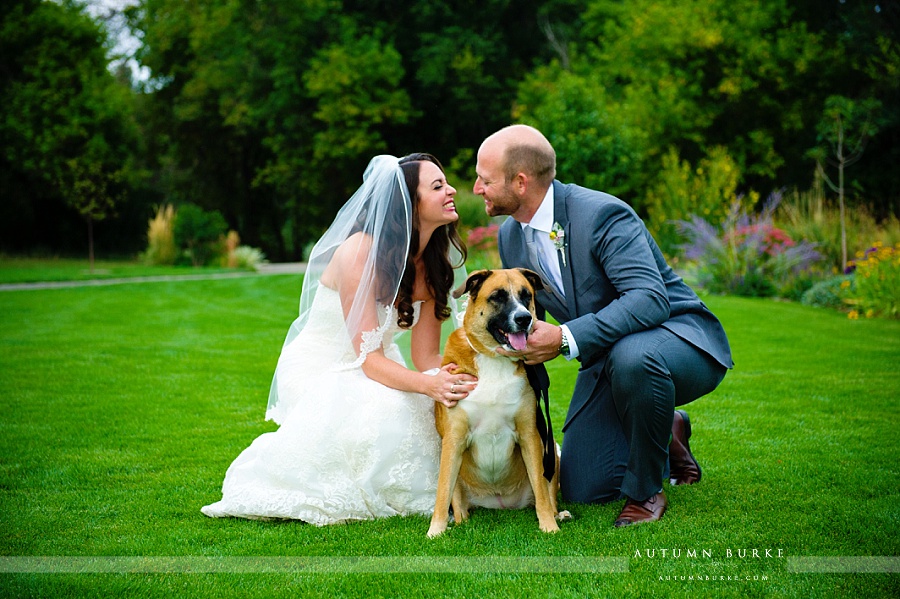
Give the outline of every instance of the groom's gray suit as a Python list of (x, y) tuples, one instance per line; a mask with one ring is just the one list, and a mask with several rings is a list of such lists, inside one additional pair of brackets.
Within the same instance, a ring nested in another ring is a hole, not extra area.
[[(627, 204), (608, 194), (554, 181), (554, 220), (564, 229), (565, 259), (557, 252), (565, 298), (560, 298), (548, 290), (537, 292), (538, 305), (567, 327), (577, 343), (581, 365), (565, 423), (560, 473), (563, 497), (570, 501), (599, 502), (616, 500), (624, 495), (640, 501), (660, 490), (674, 408), (712, 391), (733, 364), (728, 341), (721, 324), (692, 290), (672, 270), (641, 220)], [(509, 217), (500, 228), (499, 237), (500, 253), (504, 267), (537, 267), (529, 262), (521, 225)], [(660, 400), (649, 400), (643, 405), (630, 405), (630, 395), (641, 396), (642, 385), (674, 387), (674, 405), (660, 405)], [(655, 352), (663, 358), (655, 360), (644, 355)], [(667, 360), (674, 372), (667, 372)]]

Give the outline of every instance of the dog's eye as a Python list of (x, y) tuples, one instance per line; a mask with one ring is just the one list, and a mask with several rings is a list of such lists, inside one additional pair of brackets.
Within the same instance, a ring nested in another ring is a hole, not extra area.
[(521, 302), (525, 305), (529, 305), (532, 300), (532, 293), (524, 289), (519, 296)]
[(503, 289), (498, 289), (491, 294), (488, 299), (491, 302), (500, 304), (504, 303), (508, 300), (509, 296), (507, 291)]

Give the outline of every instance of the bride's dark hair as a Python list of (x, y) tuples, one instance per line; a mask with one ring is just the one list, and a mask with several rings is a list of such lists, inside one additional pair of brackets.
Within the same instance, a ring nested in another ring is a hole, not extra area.
[[(457, 232), (457, 223), (453, 222), (441, 226), (432, 235), (423, 253), (426, 285), (435, 300), (434, 314), (442, 322), (452, 314), (447, 302), (454, 282), (454, 268), (462, 266), (467, 256), (467, 248)], [(443, 173), (443, 167), (436, 157), (426, 153), (415, 153), (404, 157), (399, 160), (411, 198), (412, 208), (412, 222), (411, 235), (404, 273), (399, 286), (397, 304), (399, 326), (409, 328), (413, 323), (413, 302), (412, 297), (416, 273), (414, 257), (419, 251), (419, 197), (418, 192), (421, 161), (433, 162)], [(460, 255), (460, 264), (451, 264), (448, 254), (450, 243), (458, 250)]]

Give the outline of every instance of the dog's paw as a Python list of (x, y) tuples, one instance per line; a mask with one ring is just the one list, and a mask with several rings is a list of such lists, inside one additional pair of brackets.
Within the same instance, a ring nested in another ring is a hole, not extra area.
[(541, 531), (548, 533), (554, 533), (559, 532), (559, 527), (555, 520), (553, 520), (547, 524), (541, 524), (540, 527)]
[(442, 526), (436, 525), (432, 525), (429, 529), (427, 533), (427, 538), (435, 538), (441, 536), (446, 530), (446, 525)]
[(556, 519), (561, 522), (566, 521), (572, 520), (573, 518), (572, 514), (567, 510), (562, 510), (557, 514)]

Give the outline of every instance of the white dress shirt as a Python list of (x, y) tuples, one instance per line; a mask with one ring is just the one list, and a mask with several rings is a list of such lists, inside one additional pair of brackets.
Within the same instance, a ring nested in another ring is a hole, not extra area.
[[(520, 223), (522, 227), (529, 226), (535, 230), (535, 241), (540, 244), (540, 250), (548, 259), (544, 260), (544, 268), (550, 270), (546, 274), (552, 277), (564, 296), (564, 291), (556, 248), (550, 237), (554, 222), (554, 190), (552, 184), (548, 190), (541, 204), (529, 223)], [(577, 358), (579, 354), (577, 343), (565, 324), (561, 325), (562, 333), (568, 342), (570, 352), (566, 359), (571, 360)]]

